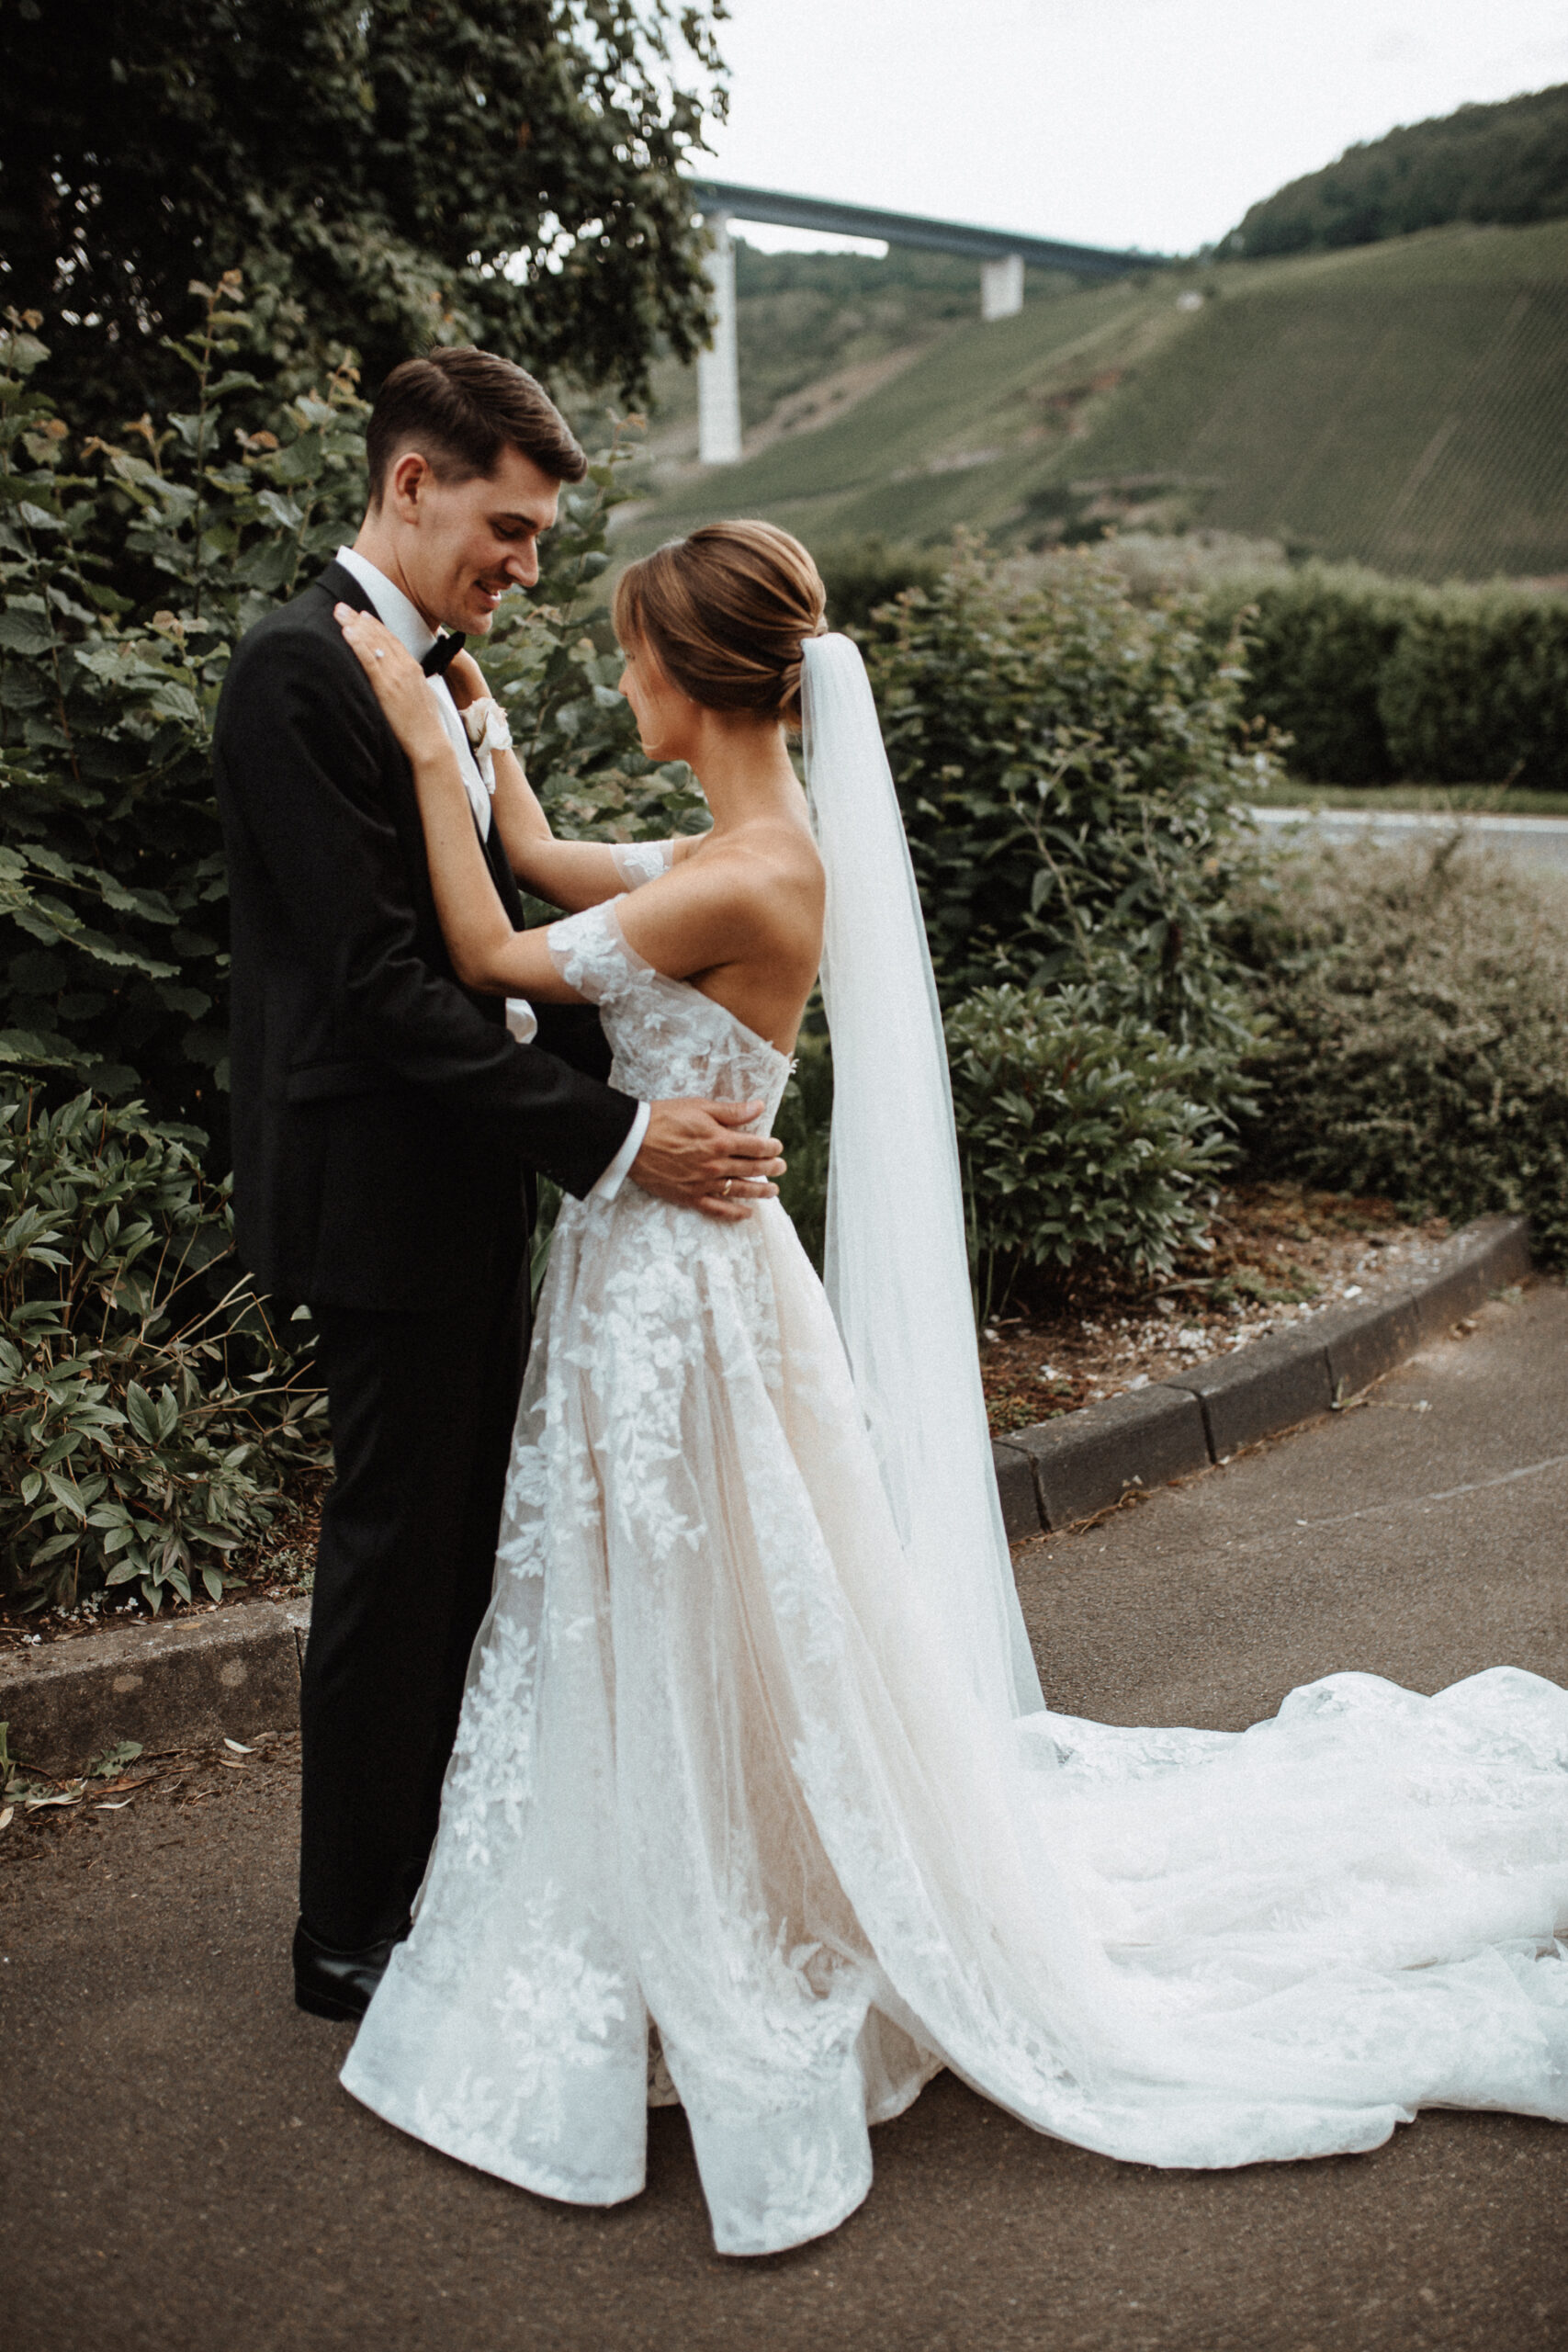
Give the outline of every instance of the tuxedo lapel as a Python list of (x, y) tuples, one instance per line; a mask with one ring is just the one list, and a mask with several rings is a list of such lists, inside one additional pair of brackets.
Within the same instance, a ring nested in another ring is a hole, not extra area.
[(334, 559), (326, 565), (314, 584), (324, 592), (334, 604), (339, 601), (347, 603), (357, 611), (374, 613), (372, 601), (360, 582)]

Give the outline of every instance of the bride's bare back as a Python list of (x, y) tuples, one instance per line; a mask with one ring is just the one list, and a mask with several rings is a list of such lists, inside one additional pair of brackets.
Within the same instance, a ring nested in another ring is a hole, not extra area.
[(634, 950), (667, 977), (687, 978), (757, 1035), (789, 1055), (820, 962), (824, 899), (823, 871), (802, 808), (798, 819), (763, 816), (698, 838), (665, 877), (638, 890), (619, 910), (623, 932)]

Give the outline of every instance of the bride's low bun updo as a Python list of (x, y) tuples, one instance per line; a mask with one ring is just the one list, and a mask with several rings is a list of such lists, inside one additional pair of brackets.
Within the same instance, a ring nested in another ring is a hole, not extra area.
[(743, 521), (705, 525), (627, 567), (616, 585), (612, 611), (617, 636), (629, 652), (646, 647), (676, 689), (710, 709), (750, 713), (798, 727), (804, 643), (824, 630), (825, 589), (810, 554), (793, 536), (765, 522)]

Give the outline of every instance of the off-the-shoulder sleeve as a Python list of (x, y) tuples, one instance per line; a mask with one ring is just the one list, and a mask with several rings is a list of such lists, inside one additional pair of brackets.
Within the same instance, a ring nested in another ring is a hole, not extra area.
[(613, 899), (549, 925), (545, 938), (553, 965), (562, 978), (590, 1002), (600, 1004), (614, 1001), (652, 967), (626, 943)]
[(674, 841), (612, 844), (613, 862), (617, 875), (629, 892), (670, 871), (673, 863)]

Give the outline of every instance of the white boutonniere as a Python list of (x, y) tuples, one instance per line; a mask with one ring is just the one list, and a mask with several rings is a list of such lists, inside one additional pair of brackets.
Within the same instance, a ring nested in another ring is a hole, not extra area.
[(487, 791), (493, 797), (495, 789), (493, 756), (497, 751), (511, 748), (513, 741), (505, 714), (492, 697), (482, 696), (465, 707), (460, 714), (481, 780)]

